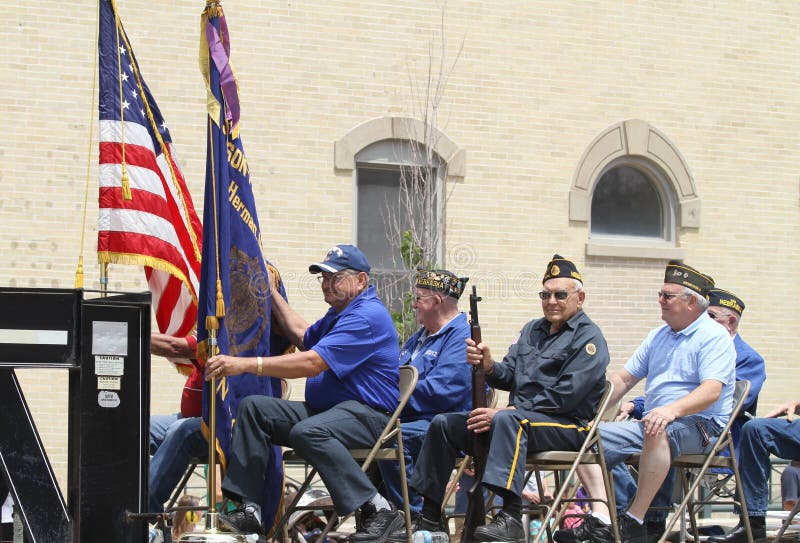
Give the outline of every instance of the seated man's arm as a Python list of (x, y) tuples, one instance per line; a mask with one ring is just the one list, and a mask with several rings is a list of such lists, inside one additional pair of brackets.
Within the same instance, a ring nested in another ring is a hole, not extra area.
[(765, 416), (769, 418), (773, 418), (785, 415), (788, 420), (792, 421), (796, 419), (800, 408), (800, 400), (795, 400), (784, 403), (766, 415)]
[(703, 381), (700, 385), (687, 395), (676, 401), (666, 405), (652, 409), (643, 419), (645, 431), (651, 434), (657, 434), (664, 430), (668, 424), (678, 418), (697, 413), (704, 410), (718, 400), (723, 388), (723, 382), (712, 379)]
[[(329, 368), (328, 364), (313, 350), (299, 352), (271, 357), (262, 357), (262, 368), (261, 375), (265, 376), (290, 379), (304, 377), (313, 377)], [(258, 357), (236, 357), (225, 355), (218, 355), (209, 359), (206, 365), (206, 379), (216, 378), (247, 373), (258, 374)]]
[(634, 376), (624, 368), (622, 368), (613, 374), (608, 379), (614, 387), (614, 390), (609, 404), (613, 404), (619, 401), (640, 379)]
[(169, 335), (158, 333), (152, 333), (150, 342), (151, 354), (164, 357), (175, 358), (187, 358), (191, 359), (196, 357), (195, 350), (191, 348), (188, 340), (183, 337), (174, 337)]
[(292, 309), (286, 301), (280, 294), (270, 280), (270, 288), (272, 304), (272, 315), (288, 340), (299, 349), (305, 350), (303, 339), (306, 331), (310, 325), (297, 312)]
[(751, 383), (747, 398), (743, 404), (745, 410), (749, 410), (756, 401), (763, 385), (766, 379), (765, 361), (757, 352), (753, 351), (748, 353), (746, 357), (737, 361), (736, 370), (736, 381), (747, 380)]
[(630, 401), (623, 402), (620, 407), (617, 417), (614, 419), (617, 421), (623, 421), (629, 419), (629, 418), (638, 420), (642, 418), (644, 406), (644, 396), (639, 396)]
[(451, 340), (441, 345), (436, 362), (424, 377), (420, 378), (407, 404), (413, 412), (427, 414), (450, 412), (461, 408), (465, 399), (470, 397), (471, 385), (471, 369), (466, 363), (466, 352), (465, 337), (459, 334), (454, 334)]

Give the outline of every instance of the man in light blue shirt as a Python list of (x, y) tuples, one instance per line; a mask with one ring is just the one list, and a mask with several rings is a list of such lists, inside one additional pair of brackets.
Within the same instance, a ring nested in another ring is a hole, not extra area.
[[(648, 539), (643, 517), (668, 475), (672, 459), (681, 454), (703, 452), (713, 438), (719, 435), (728, 418), (733, 405), (736, 354), (730, 334), (707, 315), (708, 291), (714, 287), (713, 279), (686, 265), (673, 261), (666, 268), (664, 283), (657, 296), (665, 324), (650, 332), (623, 368), (609, 379), (615, 385), (612, 403), (618, 400), (640, 380), (646, 379), (644, 416), (641, 421), (626, 421), (605, 423), (599, 428), (608, 466), (618, 465), (634, 454), (641, 453), (639, 465), (639, 486), (629, 509), (618, 521), (622, 543), (644, 543)], [(560, 543), (579, 541), (615, 541), (608, 525), (608, 509), (600, 502), (595, 502), (593, 514), (576, 530), (559, 530), (554, 537)], [(581, 467), (580, 475), (592, 498), (606, 499), (599, 465)]]

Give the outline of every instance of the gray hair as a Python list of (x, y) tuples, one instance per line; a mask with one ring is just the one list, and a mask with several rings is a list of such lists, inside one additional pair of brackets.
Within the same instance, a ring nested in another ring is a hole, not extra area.
[(707, 309), (709, 305), (709, 301), (706, 297), (687, 287), (684, 287), (684, 294), (689, 295), (695, 298), (697, 302), (703, 309)]

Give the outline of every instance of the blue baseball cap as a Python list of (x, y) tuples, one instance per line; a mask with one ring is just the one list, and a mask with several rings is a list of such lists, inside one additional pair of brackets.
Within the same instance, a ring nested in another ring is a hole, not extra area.
[(324, 272), (334, 273), (346, 269), (352, 269), (362, 272), (369, 273), (371, 268), (364, 254), (356, 247), (352, 245), (340, 244), (330, 249), (323, 262), (314, 263), (309, 266), (309, 272), (313, 274)]

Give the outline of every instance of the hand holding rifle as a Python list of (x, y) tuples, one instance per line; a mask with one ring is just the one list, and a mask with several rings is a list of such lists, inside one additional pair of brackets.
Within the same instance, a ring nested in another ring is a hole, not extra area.
[(481, 484), (489, 448), (489, 431), (493, 414), (487, 407), (485, 372), (487, 364), (491, 366), (491, 355), (488, 349), (481, 342), (481, 332), (478, 316), (477, 304), (480, 300), (473, 285), (470, 297), (470, 315), (471, 339), (467, 340), (467, 360), (472, 366), (472, 410), (467, 423), (469, 429), (473, 431), (473, 461), (475, 481), (468, 493), (469, 497), (461, 541), (463, 543), (474, 541), (474, 532), (476, 527), (484, 525), (485, 521), (485, 506)]

